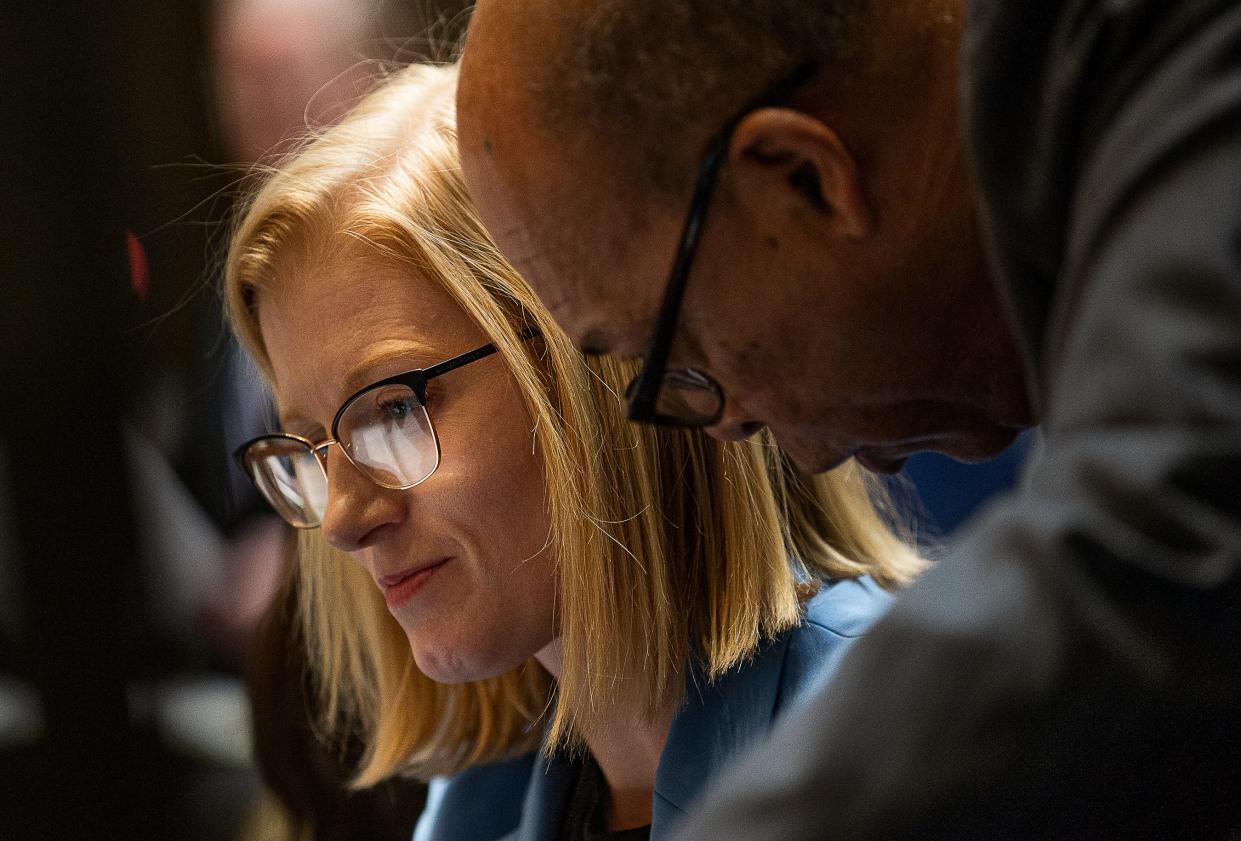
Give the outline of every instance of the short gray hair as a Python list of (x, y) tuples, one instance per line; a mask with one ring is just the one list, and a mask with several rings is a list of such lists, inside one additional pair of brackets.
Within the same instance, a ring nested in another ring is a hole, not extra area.
[(682, 159), (691, 144), (705, 143), (710, 133), (748, 100), (807, 60), (815, 60), (824, 72), (839, 71), (842, 86), (862, 72), (858, 66), (869, 53), (873, 0), (603, 0), (569, 3), (559, 0), (558, 59), (546, 66), (547, 77), (532, 79), (534, 96), (543, 108), (549, 128), (574, 134), (589, 132), (603, 140), (626, 144), (648, 161), (656, 187), (678, 190), (692, 173)]

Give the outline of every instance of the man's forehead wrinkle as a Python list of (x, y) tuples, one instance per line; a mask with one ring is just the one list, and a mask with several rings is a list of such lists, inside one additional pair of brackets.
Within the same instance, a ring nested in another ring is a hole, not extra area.
[[(549, 309), (576, 301), (582, 290), (591, 286), (590, 279), (598, 274), (596, 249), (583, 250), (579, 239), (572, 236), (564, 225), (545, 224), (537, 231), (519, 221), (505, 226), (496, 238), (505, 240), (505, 255), (528, 279), (536, 281), (540, 298)], [(553, 284), (538, 283), (545, 278), (554, 278)]]

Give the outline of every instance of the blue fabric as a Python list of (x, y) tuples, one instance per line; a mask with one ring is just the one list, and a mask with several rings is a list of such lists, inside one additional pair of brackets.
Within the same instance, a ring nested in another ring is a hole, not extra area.
[[(653, 806), (651, 841), (666, 839), (677, 822), (691, 812), (703, 788), (721, 767), (767, 733), (774, 719), (825, 682), (852, 640), (864, 633), (887, 609), (892, 599), (870, 579), (829, 582), (807, 605), (804, 622), (764, 646), (751, 660), (710, 685), (691, 677), (686, 703), (673, 720), (657, 773)], [(532, 755), (508, 762), (476, 767), (447, 780), (436, 808), (421, 820), (418, 837), (437, 841), (557, 841), (561, 821), (575, 777), (575, 765), (564, 759)]]
[[(1013, 489), (1028, 458), (1037, 448), (1038, 432), (1028, 429), (1000, 455), (984, 463), (966, 464), (939, 453), (929, 452), (916, 454), (910, 458), (903, 472), (904, 476), (913, 483), (921, 509), (916, 513), (924, 529), (929, 528), (931, 534), (946, 537), (950, 536), (990, 501)], [(901, 490), (894, 494), (899, 498)]]

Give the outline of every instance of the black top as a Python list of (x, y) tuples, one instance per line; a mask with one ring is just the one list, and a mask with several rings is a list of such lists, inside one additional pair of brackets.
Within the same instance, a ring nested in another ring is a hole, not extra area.
[(601, 770), (592, 756), (588, 755), (577, 764), (578, 772), (566, 810), (561, 832), (561, 841), (649, 841), (650, 826), (609, 833), (605, 828), (608, 803), (608, 788)]
[(963, 65), (968, 134), (998, 278), (1026, 346), (1033, 389), (1043, 415), (1044, 447), (1017, 494), (990, 512), (849, 655), (828, 692), (777, 728), (772, 744), (716, 790), (678, 839), (720, 839), (741, 825), (750, 841), (821, 837), (852, 839), (1241, 838), (1241, 776), (1241, 1), (1222, 0), (971, 0)]

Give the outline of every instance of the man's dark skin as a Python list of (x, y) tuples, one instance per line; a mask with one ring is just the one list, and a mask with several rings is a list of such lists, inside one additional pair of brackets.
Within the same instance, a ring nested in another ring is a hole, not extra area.
[[(756, 110), (737, 124), (679, 322), (673, 361), (713, 375), (728, 399), (715, 435), (741, 438), (766, 423), (803, 468), (828, 469), (851, 454), (873, 469), (894, 470), (916, 448), (976, 459), (996, 451), (1038, 413), (1046, 442), (1017, 495), (992, 509), (853, 651), (822, 695), (779, 727), (771, 743), (711, 794), (683, 828), (682, 839), (1234, 838), (1241, 829), (1241, 417), (1241, 4), (1220, 0), (1093, 2), (980, 0), (883, 4), (856, 72), (817, 77), (783, 107)], [(686, 206), (696, 160), (721, 117), (646, 149), (640, 135), (548, 127), (546, 102), (557, 94), (547, 62), (591, 34), (586, 2), (493, 0), (479, 4), (465, 54), (459, 99), (462, 166), (485, 223), (569, 333), (589, 348), (632, 356), (643, 352)], [(670, 188), (644, 176), (653, 148), (686, 171), (685, 183)], [(644, 49), (677, 48), (653, 25)], [(737, 108), (767, 80), (755, 80), (735, 95)]]
[[(743, 438), (768, 425), (783, 448), (806, 470), (823, 471), (854, 455), (873, 468), (892, 472), (915, 450), (936, 449), (970, 461), (993, 456), (1031, 422), (1021, 367), (982, 254), (956, 118), (956, 53), (959, 30), (949, 2), (927, 4), (928, 30), (903, 34), (899, 20), (884, 23), (893, 40), (910, 42), (893, 73), (914, 54), (922, 57), (903, 93), (888, 96), (886, 109), (863, 107), (874, 98), (869, 84), (844, 89), (825, 73), (806, 85), (788, 108), (765, 108), (747, 116), (735, 129), (682, 310), (672, 362), (702, 370), (720, 382), (727, 399), (724, 417), (709, 431), (724, 439)], [(651, 190), (624, 144), (600, 150), (591, 137), (548, 133), (526, 117), (540, 111), (520, 82), (555, 45), (512, 3), (480, 3), (471, 26), (461, 86), (461, 151), (470, 189), (494, 237), (573, 338), (588, 351), (638, 357), (644, 349), (667, 276), (703, 141), (697, 132), (681, 151), (686, 193)], [(930, 139), (896, 148), (884, 139), (895, 134)], [(814, 178), (793, 178), (810, 168)]]

